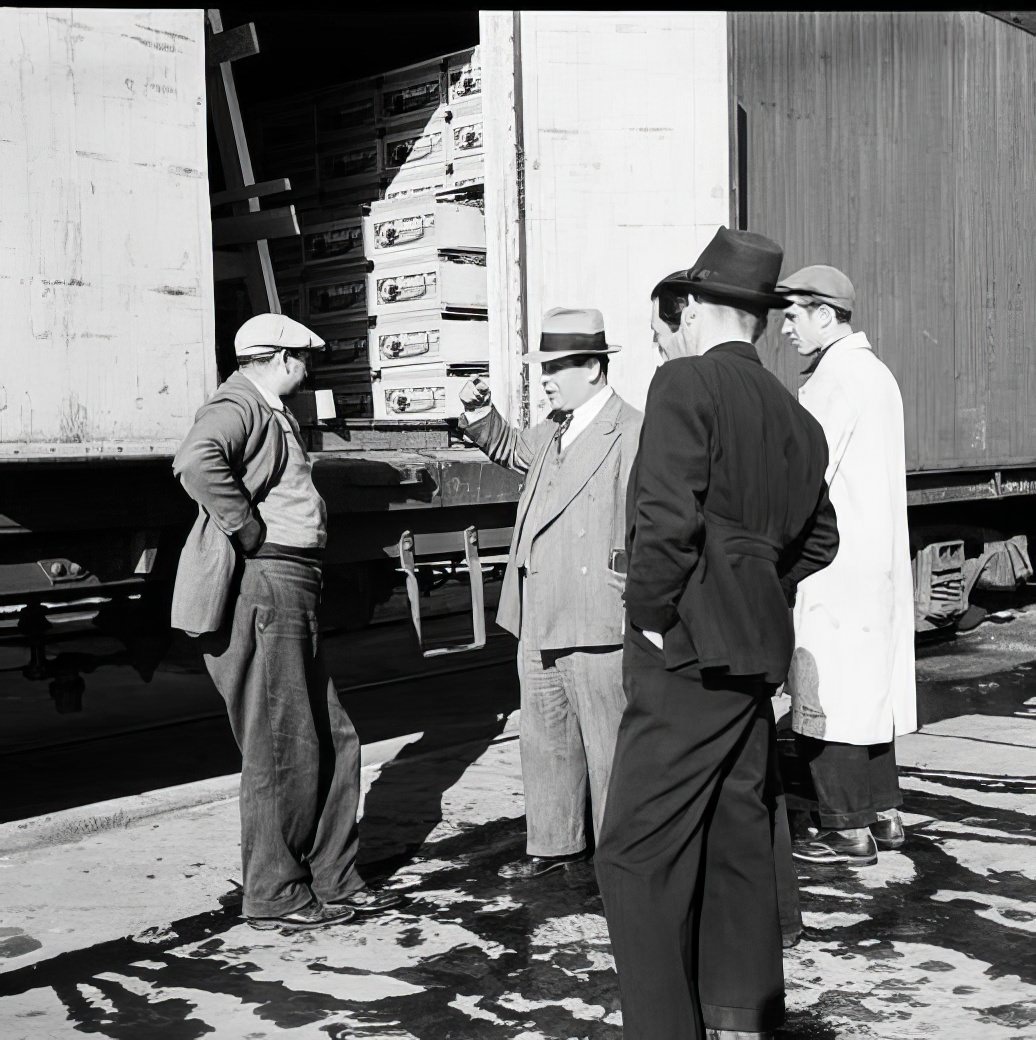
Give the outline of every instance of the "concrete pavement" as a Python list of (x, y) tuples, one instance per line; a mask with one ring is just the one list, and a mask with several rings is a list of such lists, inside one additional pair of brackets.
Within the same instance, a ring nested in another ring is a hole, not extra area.
[[(0, 1018), (4, 1040), (95, 1035), (123, 1038), (393, 1038), (416, 1040), (579, 1038), (620, 1040), (621, 1022), (612, 959), (592, 869), (583, 865), (523, 886), (506, 885), (495, 877), (496, 866), (523, 850), (521, 782), (516, 740), (502, 718), (496, 737), (422, 753), (419, 739), (365, 770), (364, 873), (405, 894), (407, 906), (382, 917), (308, 934), (257, 933), (240, 922), (232, 880), (239, 877), (236, 798), (196, 806), (57, 846), (11, 853), (0, 859), (5, 911), (0, 928)], [(806, 936), (786, 957), (789, 1038), (1036, 1039), (1036, 858), (1033, 854), (1036, 768), (1036, 607), (922, 653), (919, 668), (922, 732), (898, 742), (908, 837), (902, 852), (884, 853), (872, 869), (799, 867)]]

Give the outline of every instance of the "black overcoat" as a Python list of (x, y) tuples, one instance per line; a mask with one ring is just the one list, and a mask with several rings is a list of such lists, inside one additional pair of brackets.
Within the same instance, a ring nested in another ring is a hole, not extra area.
[(785, 681), (794, 646), (790, 607), (797, 583), (834, 559), (838, 544), (836, 520), (824, 480), (828, 456), (822, 427), (762, 364), (752, 344), (731, 341), (714, 347), (701, 356), (676, 358), (661, 366), (650, 384), (639, 446), (628, 485), (627, 510), (628, 575), (624, 595), (630, 622), (639, 629), (662, 633), (666, 668), (691, 665), (741, 676), (761, 676), (773, 684)]

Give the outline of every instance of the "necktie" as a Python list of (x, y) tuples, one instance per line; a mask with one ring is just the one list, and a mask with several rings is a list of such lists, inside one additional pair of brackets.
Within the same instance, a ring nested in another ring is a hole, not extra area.
[(562, 439), (565, 433), (568, 429), (572, 420), (572, 412), (564, 413), (563, 419), (558, 424), (558, 428), (555, 434), (556, 445), (558, 454), (560, 454), (562, 449)]

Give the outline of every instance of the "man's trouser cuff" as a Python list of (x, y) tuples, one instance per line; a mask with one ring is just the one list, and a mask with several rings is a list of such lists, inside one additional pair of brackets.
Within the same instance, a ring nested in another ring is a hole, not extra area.
[(785, 1004), (783, 995), (772, 999), (764, 1008), (745, 1008), (706, 1004), (702, 1004), (703, 1021), (707, 1029), (753, 1032), (771, 1032), (783, 1026), (785, 1015)]

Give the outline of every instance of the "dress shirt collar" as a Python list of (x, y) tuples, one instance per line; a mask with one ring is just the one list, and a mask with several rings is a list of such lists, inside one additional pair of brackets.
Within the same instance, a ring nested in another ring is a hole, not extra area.
[(562, 437), (561, 445), (563, 449), (574, 440), (576, 436), (591, 424), (614, 393), (610, 385), (606, 385), (603, 389), (571, 412), (571, 422)]

